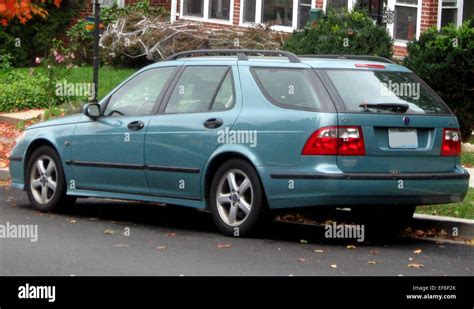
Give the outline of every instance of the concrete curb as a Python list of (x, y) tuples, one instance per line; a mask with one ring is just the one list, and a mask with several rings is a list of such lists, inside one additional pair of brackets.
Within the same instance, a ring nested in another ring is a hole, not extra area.
[(12, 113), (1, 113), (0, 116), (0, 122), (5, 122), (13, 125), (21, 121), (25, 121), (33, 119), (38, 117), (44, 114), (44, 110), (40, 110), (36, 109), (37, 110), (32, 110), (20, 112)]
[[(418, 229), (429, 229), (434, 228), (438, 231), (442, 229), (446, 231), (450, 235), (456, 230), (461, 241), (464, 239), (470, 240), (474, 239), (474, 220), (458, 218), (442, 216), (437, 216), (421, 214), (415, 214), (412, 223), (411, 227), (413, 230)], [(443, 239), (435, 239), (439, 241), (443, 241)], [(425, 239), (421, 237), (420, 239)]]
[(414, 214), (414, 218), (416, 219), (423, 220), (429, 220), (445, 222), (449, 222), (461, 224), (474, 225), (474, 220), (469, 219), (450, 217), (444, 216), (440, 216), (421, 214)]

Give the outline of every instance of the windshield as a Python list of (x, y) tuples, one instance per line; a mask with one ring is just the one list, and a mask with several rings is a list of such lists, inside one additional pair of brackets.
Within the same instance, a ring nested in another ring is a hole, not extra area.
[(432, 92), (424, 83), (412, 73), (379, 71), (343, 70), (327, 70), (326, 72), (337, 90), (342, 99), (347, 111), (370, 112), (400, 112), (400, 110), (387, 108), (387, 104), (406, 106), (405, 113), (416, 114), (450, 114), (449, 110), (439, 97)]

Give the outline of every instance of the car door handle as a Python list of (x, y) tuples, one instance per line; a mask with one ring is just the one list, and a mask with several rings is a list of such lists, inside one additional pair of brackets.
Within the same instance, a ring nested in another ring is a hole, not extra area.
[(141, 121), (134, 121), (130, 123), (129, 122), (128, 127), (127, 125), (128, 129), (134, 131), (138, 131), (144, 128), (145, 124)]
[(212, 118), (207, 120), (203, 123), (204, 127), (205, 127), (209, 129), (213, 129), (218, 128), (222, 126), (224, 122), (222, 119), (216, 118)]

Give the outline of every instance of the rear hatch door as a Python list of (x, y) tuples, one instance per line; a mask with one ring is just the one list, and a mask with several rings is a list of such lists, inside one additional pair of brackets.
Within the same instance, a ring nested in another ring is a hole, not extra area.
[(457, 120), (446, 105), (425, 83), (411, 72), (397, 72), (373, 69), (362, 69), (358, 70), (325, 70), (326, 76), (331, 84), (332, 89), (338, 102), (338, 126), (359, 126), (362, 130), (366, 152), (365, 156), (338, 156), (337, 161), (338, 166), (343, 172), (380, 173), (417, 173), (450, 172), (454, 171), (457, 157), (441, 156), (441, 148), (445, 128), (458, 128)]

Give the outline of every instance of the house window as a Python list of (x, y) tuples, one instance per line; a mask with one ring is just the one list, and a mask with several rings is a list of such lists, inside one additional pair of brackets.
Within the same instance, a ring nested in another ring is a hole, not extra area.
[(269, 23), (274, 25), (292, 27), (293, 11), (293, 0), (283, 0), (277, 1), (267, 0), (263, 0), (262, 19), (264, 23)]
[(302, 29), (303, 28), (304, 28), (309, 21), (309, 13), (311, 9), (311, 0), (300, 0), (299, 6), (299, 10), (298, 14), (299, 18), (298, 28)]
[(183, 3), (183, 14), (189, 16), (203, 17), (204, 0), (184, 0)]
[(242, 19), (243, 23), (255, 23), (256, 21), (256, 0), (246, 0), (244, 1)]
[(449, 25), (447, 24), (452, 24), (457, 25), (458, 23), (458, 5), (457, 0), (441, 0), (441, 10), (440, 27), (443, 27)]
[(210, 5), (209, 14), (209, 18), (214, 19), (218, 19), (229, 20), (230, 14), (230, 0), (209, 0), (209, 7)]
[(272, 25), (276, 30), (291, 31), (291, 29), (295, 29), (304, 27), (309, 19), (309, 12), (316, 0), (241, 0), (241, 25), (257, 23), (257, 24), (264, 23)]
[(395, 6), (394, 36), (395, 39), (404, 40), (414, 40), (417, 34), (418, 0), (397, 0)]

